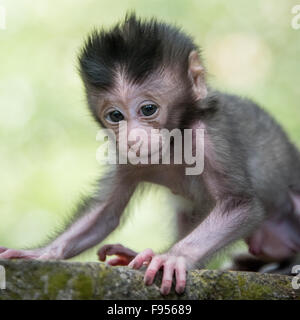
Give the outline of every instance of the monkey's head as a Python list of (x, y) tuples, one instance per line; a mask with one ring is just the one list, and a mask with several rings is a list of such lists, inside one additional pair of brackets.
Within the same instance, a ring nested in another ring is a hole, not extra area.
[(153, 129), (168, 128), (166, 129), (180, 128), (184, 113), (189, 112), (198, 100), (205, 98), (207, 91), (205, 81), (205, 71), (200, 59), (197, 46), (193, 43), (192, 39), (177, 28), (160, 22), (154, 19), (146, 21), (137, 18), (133, 13), (125, 17), (125, 21), (108, 30), (94, 31), (88, 38), (79, 56), (80, 73), (84, 82), (89, 106), (96, 120), (105, 128), (113, 129), (118, 137), (119, 122), (126, 121), (128, 133), (133, 129), (142, 129), (149, 133)]

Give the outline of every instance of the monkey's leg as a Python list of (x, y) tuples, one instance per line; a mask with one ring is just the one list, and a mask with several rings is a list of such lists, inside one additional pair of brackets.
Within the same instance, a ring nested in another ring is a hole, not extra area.
[(289, 258), (283, 260), (278, 262), (272, 262), (261, 259), (250, 254), (244, 253), (233, 257), (232, 265), (225, 270), (243, 271), (247, 271), (265, 273), (275, 273), (280, 274), (291, 275), (292, 270), (293, 266), (300, 264), (300, 257), (299, 255)]
[(249, 247), (249, 251), (257, 257), (265, 262), (265, 266), (262, 266), (259, 270), (260, 272), (285, 273), (290, 265), (291, 267), (294, 262), (296, 254), (300, 252), (300, 194), (290, 193), (291, 205), (286, 207), (290, 209), (286, 213), (278, 212), (272, 215), (266, 220), (263, 223), (247, 240)]
[(105, 261), (107, 256), (116, 255), (117, 257), (108, 261), (107, 263), (112, 266), (123, 265), (128, 265), (135, 257), (138, 253), (128, 248), (127, 248), (120, 244), (107, 244), (109, 245), (105, 245), (98, 250), (98, 254), (99, 258), (101, 261)]
[(254, 255), (267, 261), (279, 261), (290, 258), (298, 252), (300, 252), (300, 196), (295, 194), (291, 193), (292, 204), (289, 211), (283, 214), (280, 212), (276, 212), (263, 222), (261, 226), (246, 240), (249, 246), (249, 251)]
[(152, 284), (159, 269), (163, 267), (163, 276), (161, 288), (161, 294), (168, 294), (170, 291), (173, 277), (175, 272), (176, 280), (176, 292), (180, 293), (184, 290), (186, 282), (186, 270), (196, 266), (198, 262), (202, 262), (218, 250), (232, 242), (242, 237), (261, 220), (257, 218), (263, 216), (263, 210), (257, 199), (252, 200), (236, 205), (236, 201), (231, 200), (219, 202), (210, 214), (188, 235), (172, 247), (169, 251), (164, 254), (154, 255), (149, 251), (144, 251), (137, 255), (129, 265), (132, 268), (138, 269), (142, 266), (144, 261), (151, 260), (145, 274), (144, 280), (147, 285)]

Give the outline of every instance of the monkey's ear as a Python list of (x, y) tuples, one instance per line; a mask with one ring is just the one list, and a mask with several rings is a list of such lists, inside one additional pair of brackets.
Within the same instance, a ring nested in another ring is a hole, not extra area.
[(200, 60), (199, 56), (196, 50), (194, 50), (190, 52), (189, 57), (189, 61), (188, 74), (192, 82), (192, 87), (195, 97), (197, 100), (204, 99), (207, 95), (207, 89), (205, 81), (205, 70), (200, 61)]

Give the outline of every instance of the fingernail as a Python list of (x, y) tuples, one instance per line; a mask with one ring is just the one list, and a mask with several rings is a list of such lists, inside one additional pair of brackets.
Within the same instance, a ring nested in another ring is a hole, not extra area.
[(144, 281), (146, 285), (150, 285), (151, 284), (150, 281), (151, 280), (150, 277), (145, 277)]
[(161, 294), (166, 295), (170, 292), (169, 291), (167, 287), (162, 287), (161, 290)]
[(180, 288), (176, 289), (176, 291), (178, 294), (182, 294), (183, 293), (185, 288), (183, 287), (178, 287)]

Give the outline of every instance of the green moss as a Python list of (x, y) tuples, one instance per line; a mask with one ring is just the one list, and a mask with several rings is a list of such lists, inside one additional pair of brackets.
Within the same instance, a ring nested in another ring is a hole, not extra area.
[(52, 274), (49, 275), (48, 282), (48, 293), (49, 299), (57, 299), (58, 297), (59, 291), (64, 289), (67, 285), (69, 278), (70, 280), (70, 275), (68, 274), (64, 271), (60, 272), (56, 272)]
[(216, 288), (218, 288), (217, 293), (215, 297), (217, 299), (238, 299), (240, 295), (238, 288), (236, 279), (229, 273), (225, 273), (220, 275), (216, 282)]
[(72, 281), (72, 285), (74, 289), (74, 299), (92, 299), (94, 295), (93, 280), (89, 275), (82, 274), (78, 274)]
[(249, 283), (248, 286), (247, 286), (240, 288), (241, 294), (243, 299), (268, 299), (272, 298), (272, 293), (273, 291), (271, 287), (268, 287), (270, 286), (266, 284), (254, 283)]
[(246, 281), (245, 277), (244, 277), (240, 275), (237, 276), (238, 284), (239, 288), (241, 288), (245, 286), (246, 285)]
[[(245, 274), (238, 274), (237, 277), (238, 281), (238, 285), (241, 295), (242, 299), (274, 299), (276, 298), (274, 294), (274, 283), (270, 281), (265, 281), (267, 280), (259, 277), (259, 275), (256, 279), (254, 276), (245, 276)], [(291, 289), (287, 286), (283, 287), (281, 283), (281, 286), (280, 284), (282, 296), (286, 290), (287, 294), (290, 290)], [(279, 278), (277, 281), (279, 282)]]

